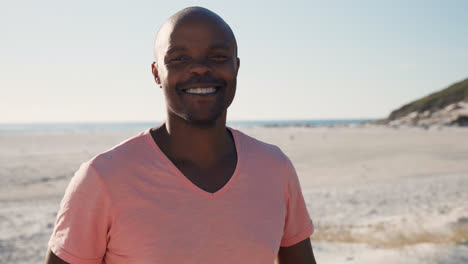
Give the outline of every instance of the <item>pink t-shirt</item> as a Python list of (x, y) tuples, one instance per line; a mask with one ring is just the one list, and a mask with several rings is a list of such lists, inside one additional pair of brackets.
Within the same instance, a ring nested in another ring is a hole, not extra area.
[(112, 264), (129, 263), (144, 264), (167, 263), (273, 263), (281, 246), (285, 247), (293, 245), (309, 237), (313, 232), (313, 225), (307, 210), (296, 173), (290, 161), (278, 147), (261, 142), (229, 127), (233, 135), (238, 157), (237, 167), (232, 177), (221, 189), (214, 193), (207, 192), (195, 185), (183, 175), (158, 147), (149, 133), (149, 129), (82, 164), (72, 179), (61, 202), (54, 229), (48, 245), (54, 254), (69, 263), (108, 263)]

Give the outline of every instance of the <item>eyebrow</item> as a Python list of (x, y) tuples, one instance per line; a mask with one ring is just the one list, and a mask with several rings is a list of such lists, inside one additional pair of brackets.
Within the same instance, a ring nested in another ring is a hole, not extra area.
[(177, 46), (177, 45), (175, 46), (170, 46), (167, 51), (166, 54), (170, 54), (178, 51), (182, 51), (186, 50), (186, 48), (182, 46)]
[[(220, 49), (228, 50), (232, 47), (226, 42), (217, 42), (212, 45), (211, 45), (209, 49), (211, 50)], [(176, 45), (169, 47), (166, 53), (168, 55), (175, 52), (188, 50), (184, 46)]]

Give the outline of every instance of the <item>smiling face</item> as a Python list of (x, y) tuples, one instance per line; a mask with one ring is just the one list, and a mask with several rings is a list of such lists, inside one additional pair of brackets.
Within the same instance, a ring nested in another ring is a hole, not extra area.
[(226, 116), (227, 109), (233, 100), (236, 89), (236, 80), (239, 67), (239, 60), (237, 56), (237, 46), (233, 35), (228, 26), (216, 15), (203, 10), (183, 17), (174, 19), (163, 26), (158, 35), (155, 48), (156, 61), (152, 66), (155, 79), (164, 91), (169, 118), (174, 117), (199, 125), (207, 125), (214, 124), (218, 119)]

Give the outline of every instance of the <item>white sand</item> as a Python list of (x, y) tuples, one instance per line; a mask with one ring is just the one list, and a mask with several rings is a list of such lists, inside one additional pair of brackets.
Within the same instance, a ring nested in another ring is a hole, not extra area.
[[(468, 263), (468, 129), (450, 128), (424, 130), (416, 128), (395, 129), (380, 127), (291, 128), (257, 128), (241, 129), (246, 133), (279, 146), (292, 160), (298, 172), (309, 211), (317, 230), (312, 237), (314, 250), (318, 263), (447, 263)], [(137, 133), (85, 133), (0, 135), (0, 263), (42, 263), (61, 199), (70, 178), (82, 162)]]

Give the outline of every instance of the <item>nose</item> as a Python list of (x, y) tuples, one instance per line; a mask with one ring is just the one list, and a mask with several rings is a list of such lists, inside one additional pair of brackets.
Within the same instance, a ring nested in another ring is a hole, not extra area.
[(194, 74), (203, 75), (207, 73), (212, 71), (212, 69), (208, 63), (208, 61), (203, 59), (199, 59), (199, 60), (194, 61), (190, 68), (190, 72)]

